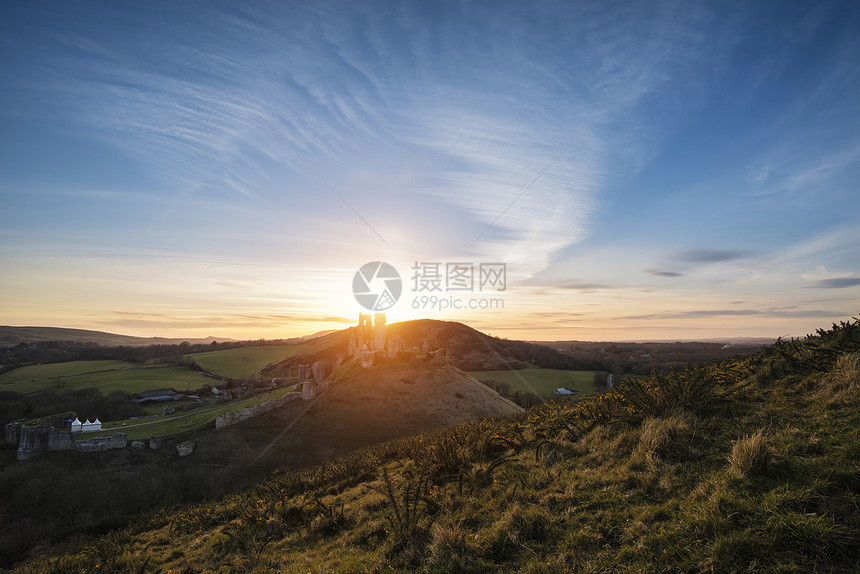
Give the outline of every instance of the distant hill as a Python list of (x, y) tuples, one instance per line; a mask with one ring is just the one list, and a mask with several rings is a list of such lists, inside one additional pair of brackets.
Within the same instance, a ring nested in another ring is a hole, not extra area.
[(296, 339), (303, 341), (314, 339), (340, 331), (336, 329), (325, 330), (316, 332), (312, 334), (299, 337)]
[(687, 365), (707, 362), (717, 358), (728, 359), (740, 355), (753, 353), (766, 343), (771, 344), (773, 340), (748, 338), (744, 339), (720, 340), (715, 339), (685, 342), (676, 341), (666, 342), (619, 342), (562, 341), (544, 342), (540, 343), (571, 358), (584, 369), (603, 370), (628, 373), (647, 374), (656, 369), (661, 371), (683, 368)]
[(173, 344), (188, 342), (192, 344), (207, 344), (213, 342), (226, 342), (235, 341), (235, 339), (216, 337), (194, 338), (138, 337), (90, 330), (52, 327), (26, 326), (0, 326), (0, 346), (10, 347), (23, 342), (26, 343), (48, 341), (69, 341), (85, 343), (94, 343), (105, 346), (139, 346)]

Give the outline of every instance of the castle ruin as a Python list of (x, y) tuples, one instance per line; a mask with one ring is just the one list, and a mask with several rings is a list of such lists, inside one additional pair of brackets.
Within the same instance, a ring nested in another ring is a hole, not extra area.
[[(7, 441), (10, 437), (17, 440), (8, 442), (18, 443), (17, 460), (25, 460), (44, 452), (66, 450), (89, 451), (101, 451), (126, 447), (127, 439), (125, 433), (117, 433), (108, 437), (98, 437), (85, 441), (77, 441), (70, 430), (56, 428), (49, 424), (24, 424), (12, 429), (7, 424), (5, 430)], [(9, 423), (14, 426), (19, 423)]]
[(373, 365), (375, 357), (380, 355), (392, 358), (396, 357), (397, 353), (403, 350), (403, 345), (399, 336), (388, 339), (386, 333), (386, 317), (384, 313), (377, 313), (373, 315), (360, 313), (358, 325), (349, 329), (349, 340), (347, 356), (352, 356), (361, 367), (369, 367)]
[(328, 378), (334, 370), (331, 361), (327, 360), (319, 360), (310, 365), (306, 364), (298, 365), (297, 370), (297, 382), (302, 385), (302, 400), (311, 400), (315, 398), (318, 393), (325, 391), (328, 387)]

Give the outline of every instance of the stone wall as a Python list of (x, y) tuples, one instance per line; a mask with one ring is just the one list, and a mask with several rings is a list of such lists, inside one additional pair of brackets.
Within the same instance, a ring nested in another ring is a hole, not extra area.
[(76, 441), (76, 450), (85, 451), (101, 451), (113, 449), (125, 448), (127, 441), (126, 433), (115, 433), (114, 435), (106, 437), (96, 437), (86, 441)]
[(94, 451), (101, 451), (118, 448), (124, 448), (127, 442), (125, 433), (117, 433), (110, 437), (99, 437), (84, 441), (76, 441), (70, 431), (55, 428), (50, 425), (23, 425), (20, 429), (20, 438), (17, 459), (24, 460), (45, 452), (65, 450)]
[(273, 399), (262, 404), (244, 408), (233, 413), (224, 413), (218, 416), (215, 423), (216, 428), (221, 428), (242, 422), (258, 415), (269, 412), (282, 405), (297, 399), (303, 394), (299, 392), (287, 393), (284, 397), (277, 399)]
[(18, 460), (23, 460), (31, 456), (48, 450), (48, 445), (49, 435), (52, 428), (50, 425), (25, 425), (21, 427), (20, 434), (19, 447), (17, 455)]
[(314, 382), (309, 380), (302, 383), (302, 387), (301, 396), (302, 400), (313, 400), (316, 396), (316, 386)]
[(20, 440), (20, 430), (21, 424), (18, 422), (10, 422), (5, 425), (4, 430), (4, 438), (7, 443), (13, 444), (17, 445)]

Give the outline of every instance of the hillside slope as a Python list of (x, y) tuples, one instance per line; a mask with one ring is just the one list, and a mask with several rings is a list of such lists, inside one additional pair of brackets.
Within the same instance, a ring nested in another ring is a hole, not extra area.
[(853, 572), (860, 554), (860, 321), (854, 320), (800, 341), (780, 342), (747, 358), (712, 363), (644, 380), (627, 379), (610, 392), (556, 405), (542, 406), (502, 420), (484, 420), (384, 444), (302, 472), (280, 474), (245, 493), (210, 504), (155, 514), (131, 527), (77, 543), (21, 566), (21, 571), (60, 572), (252, 571), (317, 572), (743, 572)]
[[(159, 450), (129, 448), (108, 453), (47, 453), (32, 461), (18, 462), (0, 460), (0, 569), (20, 558), (32, 546), (50, 540), (56, 542), (85, 531), (99, 531), (122, 524), (139, 512), (218, 497), (260, 481), (277, 469), (300, 469), (385, 441), (474, 420), (517, 413), (522, 409), (452, 366), (403, 364), (354, 369), (314, 401), (296, 401), (237, 425), (219, 429), (185, 431), (185, 435), (169, 436), (165, 428), (198, 428), (232, 403), (181, 414), (136, 427), (133, 420), (126, 429), (130, 439), (145, 439), (155, 433), (165, 441)], [(193, 456), (177, 459), (175, 445), (189, 438), (197, 444)], [(57, 491), (53, 475), (64, 475), (62, 490)]]
[(312, 401), (296, 401), (235, 429), (216, 432), (200, 444), (203, 449), (210, 440), (222, 443), (227, 440), (236, 442), (233, 450), (255, 455), (266, 450), (279, 457), (286, 466), (296, 468), (318, 463), (382, 442), (488, 417), (502, 416), (522, 412), (522, 408), (502, 397), (472, 377), (449, 365), (438, 367), (427, 365), (394, 364), (362, 369), (331, 385), (327, 391)]

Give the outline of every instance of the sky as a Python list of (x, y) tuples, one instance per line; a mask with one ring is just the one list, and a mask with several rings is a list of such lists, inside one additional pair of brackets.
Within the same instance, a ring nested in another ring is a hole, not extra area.
[[(356, 272), (368, 262), (388, 262), (400, 276), (401, 294), (387, 313), (389, 322), (425, 317), (460, 321), (500, 337), (543, 340), (679, 340), (730, 337), (803, 336), (860, 312), (860, 4), (853, 2), (410, 1), (406, 2), (49, 1), (0, 3), (0, 324), (73, 327), (142, 336), (264, 338), (292, 337), (352, 325), (365, 310), (353, 294)], [(371, 272), (366, 288), (374, 295), (393, 285)], [(482, 269), (501, 269), (503, 281), (483, 281)]]

